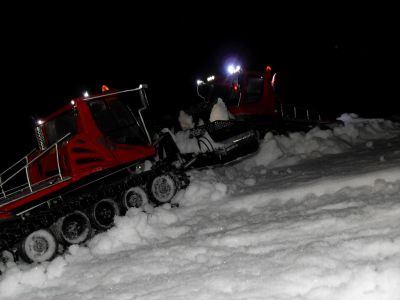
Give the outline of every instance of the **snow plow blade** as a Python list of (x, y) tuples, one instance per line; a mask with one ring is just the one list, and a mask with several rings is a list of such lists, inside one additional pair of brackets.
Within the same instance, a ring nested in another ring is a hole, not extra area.
[(228, 120), (229, 121), (221, 121), (219, 120), (191, 129), (191, 133), (192, 137), (197, 139), (200, 147), (202, 146), (206, 151), (194, 154), (184, 155), (186, 162), (185, 169), (192, 168), (202, 168), (228, 164), (235, 161), (236, 162), (242, 158), (254, 153), (259, 149), (259, 137), (256, 131), (248, 128), (248, 126), (244, 126), (244, 122)]

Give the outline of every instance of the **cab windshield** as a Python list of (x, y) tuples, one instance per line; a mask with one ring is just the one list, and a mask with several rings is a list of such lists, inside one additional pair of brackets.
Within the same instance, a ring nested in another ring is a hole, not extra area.
[(147, 145), (148, 143), (145, 134), (139, 125), (139, 123), (127, 105), (126, 105), (117, 97), (107, 97), (107, 98), (92, 100), (89, 102), (89, 106), (95, 121), (98, 127), (103, 133), (116, 143), (132, 145)]

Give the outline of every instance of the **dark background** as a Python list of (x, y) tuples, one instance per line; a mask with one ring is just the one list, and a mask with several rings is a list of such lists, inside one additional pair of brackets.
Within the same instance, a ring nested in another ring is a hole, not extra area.
[(356, 113), (363, 117), (391, 117), (400, 113), (398, 92), (398, 22), (392, 14), (395, 8), (372, 5), (352, 7), (335, 3), (322, 6), (296, 6), (272, 7), (270, 2), (248, 2), (218, 4), (193, 2), (187, 5), (150, 3), (146, 6), (139, 6), (133, 2), (126, 6), (93, 3), (86, 7), (57, 4), (57, 6), (35, 4), (30, 7), (25, 4), (5, 11), (1, 26), (2, 62), (1, 72), (2, 82), (0, 121), (2, 132), (2, 157), (0, 166), (7, 166), (34, 147), (32, 117), (44, 116), (86, 91), (99, 92), (102, 84), (120, 89), (137, 87), (141, 83), (149, 83), (148, 95), (154, 111), (160, 115), (172, 114), (196, 101), (195, 80), (223, 70), (225, 59), (234, 57), (242, 62), (244, 68), (259, 70), (269, 64), (282, 75), (288, 97), (304, 103), (310, 103), (320, 110), (339, 116), (346, 112)]

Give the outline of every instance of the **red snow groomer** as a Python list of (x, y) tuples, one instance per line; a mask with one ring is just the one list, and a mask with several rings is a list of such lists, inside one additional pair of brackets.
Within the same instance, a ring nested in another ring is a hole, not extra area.
[(300, 103), (293, 104), (287, 102), (283, 93), (278, 92), (278, 83), (277, 75), (269, 65), (262, 71), (254, 71), (244, 70), (238, 65), (230, 65), (228, 68), (228, 75), (209, 76), (206, 81), (197, 80), (197, 95), (207, 103), (214, 103), (219, 97), (224, 101), (230, 113), (238, 120), (246, 121), (249, 127), (255, 128), (261, 132), (270, 131), (286, 132), (287, 131), (309, 129), (317, 125), (324, 125), (333, 121), (323, 120), (317, 111)]
[(156, 149), (151, 140), (141, 113), (148, 105), (144, 84), (135, 89), (120, 91), (110, 91), (104, 85), (102, 94), (77, 98), (45, 119), (38, 121), (35, 131), (38, 143), (38, 149), (32, 151), (5, 171), (0, 174), (0, 250), (5, 258), (18, 256), (28, 262), (40, 262), (52, 259), (57, 253), (59, 244), (76, 244), (85, 241), (96, 231), (111, 228), (115, 216), (123, 214), (131, 207), (143, 208), (148, 202), (154, 206), (170, 201), (178, 190), (186, 187), (190, 183), (184, 172), (157, 157)]

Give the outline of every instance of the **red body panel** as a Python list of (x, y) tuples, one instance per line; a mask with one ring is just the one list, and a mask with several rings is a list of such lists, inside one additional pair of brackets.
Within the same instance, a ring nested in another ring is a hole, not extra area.
[[(152, 145), (142, 146), (119, 144), (114, 143), (101, 132), (97, 127), (87, 103), (83, 98), (75, 100), (75, 108), (78, 112), (76, 117), (77, 127), (77, 134), (76, 134), (59, 145), (59, 161), (63, 176), (68, 176), (72, 177), (76, 180), (91, 173), (114, 167), (122, 164), (132, 162), (151, 157), (155, 155), (155, 150)], [(53, 149), (30, 166), (29, 171), (32, 183), (36, 183), (46, 179), (50, 176), (56, 175), (58, 170), (56, 153), (55, 149)], [(43, 121), (44, 123), (73, 108), (73, 105), (67, 105)]]

